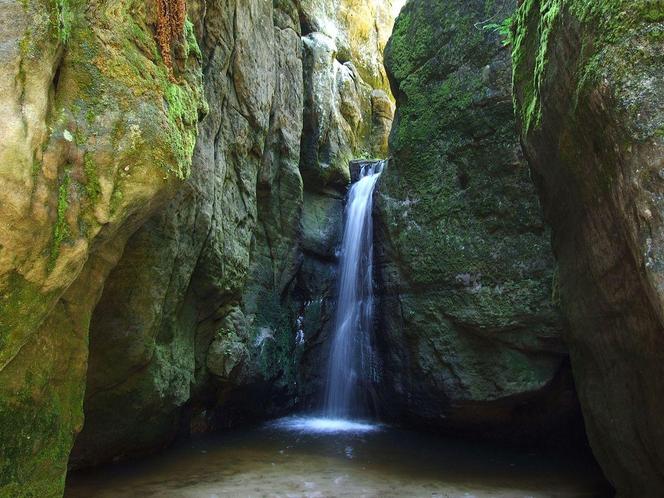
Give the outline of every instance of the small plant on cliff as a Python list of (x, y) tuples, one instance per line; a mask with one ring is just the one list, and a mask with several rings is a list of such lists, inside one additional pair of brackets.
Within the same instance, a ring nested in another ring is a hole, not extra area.
[(157, 31), (156, 35), (161, 54), (165, 64), (168, 68), (170, 73), (173, 66), (171, 52), (173, 41), (183, 36), (186, 16), (186, 0), (157, 0)]
[(53, 26), (54, 26), (58, 37), (61, 43), (67, 44), (71, 33), (73, 18), (73, 13), (69, 0), (54, 0), (54, 11), (51, 18)]
[(498, 33), (502, 37), (502, 46), (509, 46), (512, 42), (512, 29), (514, 21), (513, 17), (508, 17), (499, 24), (497, 23), (492, 23), (484, 25), (483, 29)]

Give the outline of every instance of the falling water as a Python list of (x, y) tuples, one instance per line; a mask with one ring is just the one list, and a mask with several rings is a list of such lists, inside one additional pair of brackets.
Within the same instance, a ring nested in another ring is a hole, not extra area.
[(345, 215), (345, 225), (342, 244), (338, 300), (328, 369), (325, 413), (327, 417), (341, 418), (361, 414), (365, 407), (364, 397), (367, 385), (375, 378), (375, 363), (372, 350), (371, 331), (373, 315), (373, 293), (372, 272), (373, 250), (372, 200), (376, 183), (383, 169), (384, 161), (364, 164), (360, 172), (360, 178), (351, 188)]

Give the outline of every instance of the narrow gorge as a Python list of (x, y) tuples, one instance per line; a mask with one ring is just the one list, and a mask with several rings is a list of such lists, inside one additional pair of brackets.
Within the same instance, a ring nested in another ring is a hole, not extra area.
[(0, 0), (0, 339), (0, 498), (344, 496), (509, 497), (664, 497), (664, 291), (662, 285), (664, 194), (664, 1), (649, 0)]

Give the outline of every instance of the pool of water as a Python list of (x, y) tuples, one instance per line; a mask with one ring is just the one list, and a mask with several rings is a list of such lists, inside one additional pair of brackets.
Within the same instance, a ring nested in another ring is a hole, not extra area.
[(548, 455), (516, 451), (485, 444), (472, 443), (363, 422), (290, 416), (250, 430), (238, 430), (209, 437), (191, 439), (157, 456), (139, 461), (73, 473), (69, 476), (65, 496), (69, 498), (118, 497), (211, 498), (232, 497), (371, 497), (484, 498), (609, 497), (602, 477), (593, 463), (580, 457)]

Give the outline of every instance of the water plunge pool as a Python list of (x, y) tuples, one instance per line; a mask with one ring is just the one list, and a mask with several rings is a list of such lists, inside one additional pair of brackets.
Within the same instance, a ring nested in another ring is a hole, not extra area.
[(72, 473), (69, 477), (65, 497), (70, 498), (150, 497), (183, 498), (244, 497), (377, 497), (478, 498), (491, 497), (572, 498), (608, 496), (603, 479), (593, 462), (585, 459), (515, 451), (490, 445), (447, 438), (363, 422), (301, 417), (288, 417), (251, 429), (230, 431), (213, 436), (199, 437), (181, 443), (159, 455), (144, 460)]

